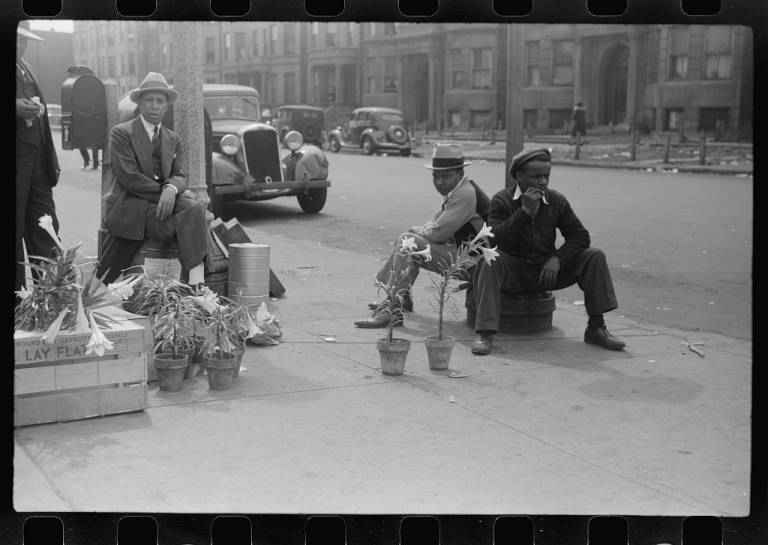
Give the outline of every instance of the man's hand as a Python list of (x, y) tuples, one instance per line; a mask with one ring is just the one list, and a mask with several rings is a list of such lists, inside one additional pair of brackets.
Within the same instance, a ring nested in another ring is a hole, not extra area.
[(553, 255), (544, 263), (539, 276), (538, 283), (546, 290), (550, 290), (554, 288), (561, 265), (559, 257)]
[(545, 193), (541, 190), (530, 186), (521, 196), (522, 200), (522, 206), (525, 212), (532, 216), (537, 212), (542, 198)]
[(28, 99), (24, 98), (16, 98), (16, 115), (24, 119), (30, 119), (36, 116), (40, 111), (40, 105)]
[(164, 186), (159, 199), (156, 212), (157, 217), (162, 221), (165, 221), (172, 213), (175, 203), (176, 192), (173, 187), (168, 185)]

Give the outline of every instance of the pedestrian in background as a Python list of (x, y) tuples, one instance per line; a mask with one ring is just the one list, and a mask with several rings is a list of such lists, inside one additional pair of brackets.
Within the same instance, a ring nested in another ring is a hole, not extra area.
[(575, 139), (579, 134), (583, 137), (586, 133), (586, 110), (582, 102), (578, 102), (574, 108), (572, 114), (572, 125), (570, 143), (573, 144)]
[(45, 102), (36, 79), (28, 63), (22, 58), (29, 39), (43, 41), (41, 37), (29, 31), (27, 22), (20, 22), (17, 28), (16, 79), (16, 208), (15, 243), (16, 269), (15, 281), (17, 290), (24, 286), (25, 275), (23, 246), (25, 245), (29, 255), (49, 256), (56, 243), (44, 229), (39, 226), (39, 219), (46, 214), (50, 216), (56, 233), (59, 228), (53, 197), (53, 188), (58, 182), (60, 169), (53, 141)]
[[(81, 145), (79, 151), (83, 160), (83, 165), (82, 169), (85, 170), (92, 164), (92, 169), (96, 171), (99, 167), (99, 148), (93, 146)], [(74, 77), (87, 74), (91, 75), (95, 75), (91, 69), (82, 65), (70, 65), (67, 69), (67, 73), (69, 77)], [(89, 149), (91, 150), (92, 162), (89, 153)]]

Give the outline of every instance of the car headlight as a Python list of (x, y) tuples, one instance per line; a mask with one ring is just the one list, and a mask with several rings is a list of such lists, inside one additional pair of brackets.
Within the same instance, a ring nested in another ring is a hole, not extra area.
[(298, 150), (303, 144), (303, 137), (301, 133), (297, 131), (290, 131), (285, 135), (284, 142), (286, 147), (292, 151)]
[(240, 147), (240, 140), (236, 135), (232, 134), (228, 134), (221, 138), (220, 147), (223, 153), (227, 155), (235, 155), (239, 151)]

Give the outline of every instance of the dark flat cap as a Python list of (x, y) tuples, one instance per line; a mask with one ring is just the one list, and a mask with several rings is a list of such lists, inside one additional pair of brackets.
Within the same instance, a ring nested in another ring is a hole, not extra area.
[(545, 148), (529, 148), (521, 151), (513, 157), (510, 167), (510, 175), (514, 177), (517, 171), (526, 163), (536, 160), (542, 160), (547, 162), (551, 162), (551, 154), (549, 150)]

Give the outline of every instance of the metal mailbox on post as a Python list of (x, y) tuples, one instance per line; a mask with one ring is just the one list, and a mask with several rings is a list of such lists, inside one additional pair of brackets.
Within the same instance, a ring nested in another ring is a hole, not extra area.
[(63, 82), (61, 91), (62, 97), (61, 101), (62, 115), (61, 119), (62, 149), (71, 150), (86, 147), (101, 149), (105, 148), (107, 125), (106, 102), (104, 85), (98, 77), (87, 69), (75, 72)]

